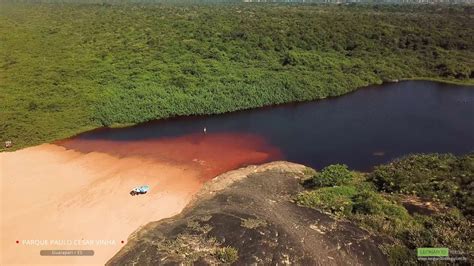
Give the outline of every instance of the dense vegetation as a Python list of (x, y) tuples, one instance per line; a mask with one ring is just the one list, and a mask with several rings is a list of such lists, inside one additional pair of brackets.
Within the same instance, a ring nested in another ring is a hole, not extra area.
[(377, 186), (378, 190), (390, 193), (410, 194), (425, 198), (433, 199), (458, 208), (467, 216), (474, 217), (474, 155), (469, 155), (461, 157), (456, 157), (449, 154), (435, 155), (415, 155), (406, 157), (388, 164), (379, 166), (370, 174), (369, 179)]
[[(320, 209), (340, 218), (346, 218), (373, 232), (390, 239), (387, 244), (381, 247), (389, 256), (391, 264), (397, 265), (416, 264), (416, 247), (447, 247), (454, 251), (465, 252), (461, 256), (472, 260), (474, 232), (472, 225), (472, 203), (474, 199), (472, 187), (474, 183), (474, 154), (458, 157), (448, 154), (430, 154), (428, 155), (411, 155), (388, 164), (376, 167), (374, 171), (368, 174), (352, 172), (352, 178), (348, 179), (347, 168), (339, 165), (335, 166), (330, 166), (315, 174), (312, 179), (304, 183), (313, 188), (298, 195), (295, 200), (300, 205)], [(409, 213), (402, 202), (407, 198), (407, 194), (416, 195), (420, 201), (429, 203), (426, 208), (433, 208), (432, 212), (424, 213), (417, 211)], [(322, 183), (317, 180), (329, 174), (333, 176), (334, 184)]]
[(369, 84), (377, 84), (387, 80), (406, 78), (428, 78), (469, 84), (473, 84), (474, 56), (474, 27), (471, 6), (357, 6), (267, 5), (204, 5), (198, 6), (134, 5), (26, 4), (2, 4), (0, 11), (0, 135), (3, 140), (13, 140), (16, 148), (65, 137), (96, 127), (131, 124), (159, 118), (182, 115), (219, 113), (286, 102), (311, 100), (340, 95)]

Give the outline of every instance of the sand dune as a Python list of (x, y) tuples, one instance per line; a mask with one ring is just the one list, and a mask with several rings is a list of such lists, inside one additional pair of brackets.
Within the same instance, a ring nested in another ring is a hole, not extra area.
[[(1, 216), (1, 265), (22, 264), (65, 264), (102, 265), (119, 250), (132, 232), (149, 222), (159, 220), (179, 213), (192, 198), (205, 181), (221, 173), (245, 164), (259, 163), (280, 157), (277, 150), (255, 137), (245, 136), (235, 139), (236, 135), (191, 136), (141, 142), (127, 142), (71, 140), (60, 143), (62, 145), (46, 144), (9, 153), (0, 153)], [(95, 250), (95, 256), (39, 256), (40, 250), (54, 250), (64, 249)], [(128, 194), (132, 187), (146, 183), (152, 188), (149, 194), (133, 197)]]

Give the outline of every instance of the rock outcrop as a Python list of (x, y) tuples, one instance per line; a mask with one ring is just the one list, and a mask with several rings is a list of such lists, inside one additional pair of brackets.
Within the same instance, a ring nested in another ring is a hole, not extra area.
[(306, 166), (285, 162), (274, 162), (258, 166), (250, 166), (220, 175), (206, 185), (196, 197), (195, 201), (180, 214), (171, 218), (151, 223), (135, 232), (129, 239), (129, 243), (109, 261), (107, 265), (162, 265), (188, 263), (210, 265), (223, 262), (244, 265), (257, 263), (274, 265), (279, 264), (320, 265), (387, 265), (386, 258), (378, 247), (380, 240), (347, 221), (338, 221), (316, 210), (297, 206), (292, 200), (295, 195), (304, 189), (299, 183), (305, 172)]

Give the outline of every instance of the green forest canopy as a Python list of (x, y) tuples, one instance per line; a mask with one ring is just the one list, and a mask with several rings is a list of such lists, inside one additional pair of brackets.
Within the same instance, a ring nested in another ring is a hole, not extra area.
[(472, 6), (375, 6), (352, 5), (346, 6), (267, 4), (176, 5), (36, 4), (2, 4), (0, 11), (0, 135), (3, 140), (13, 140), (17, 148), (67, 137), (92, 128), (130, 124), (179, 115), (212, 114), (287, 102), (311, 100), (340, 95), (361, 87), (393, 79), (416, 78), (434, 79), (474, 85), (474, 26)]

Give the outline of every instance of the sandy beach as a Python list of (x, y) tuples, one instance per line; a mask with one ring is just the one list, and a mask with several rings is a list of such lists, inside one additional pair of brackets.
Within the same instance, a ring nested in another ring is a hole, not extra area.
[[(124, 245), (132, 232), (151, 221), (156, 221), (179, 213), (206, 181), (219, 174), (246, 164), (260, 163), (279, 158), (280, 153), (257, 137), (248, 135), (240, 136), (221, 134), (210, 134), (132, 142), (119, 142), (96, 140), (69, 140), (54, 144), (45, 144), (13, 152), (0, 153), (1, 225), (1, 265), (30, 264), (56, 265), (63, 264), (102, 265)], [(40, 256), (40, 250), (94, 250), (95, 256)], [(143, 183), (148, 185), (152, 188), (148, 194), (132, 197), (129, 193), (132, 188)]]

